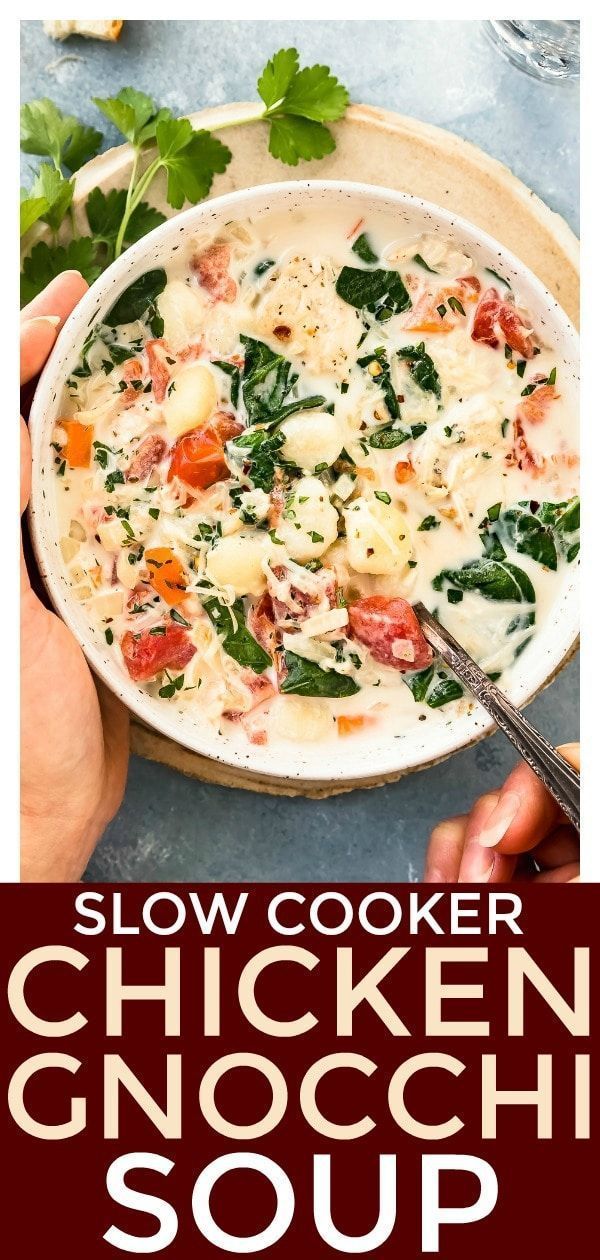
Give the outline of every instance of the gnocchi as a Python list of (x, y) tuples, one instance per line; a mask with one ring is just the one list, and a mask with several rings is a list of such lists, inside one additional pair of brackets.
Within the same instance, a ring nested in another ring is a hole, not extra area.
[(195, 364), (183, 368), (173, 381), (163, 405), (163, 413), (168, 433), (171, 439), (175, 439), (205, 424), (216, 410), (218, 398), (214, 374), (205, 364)]

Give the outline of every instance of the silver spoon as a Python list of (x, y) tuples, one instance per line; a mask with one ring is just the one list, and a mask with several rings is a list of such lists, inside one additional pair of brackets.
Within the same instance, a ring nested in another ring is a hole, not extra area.
[(575, 828), (580, 831), (580, 776), (505, 696), (454, 638), (421, 603), (417, 602), (413, 607), (427, 640), (436, 653), (453, 671), (495, 721), (557, 802)]

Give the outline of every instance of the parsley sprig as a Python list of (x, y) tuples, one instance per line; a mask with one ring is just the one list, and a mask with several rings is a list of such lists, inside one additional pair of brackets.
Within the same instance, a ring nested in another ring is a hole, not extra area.
[[(23, 263), (22, 300), (27, 303), (55, 276), (67, 268), (77, 267), (90, 282), (128, 246), (164, 221), (164, 215), (145, 200), (161, 171), (166, 175), (168, 204), (177, 211), (187, 202), (195, 205), (209, 194), (215, 176), (224, 172), (232, 158), (231, 150), (208, 130), (194, 130), (188, 119), (175, 117), (169, 109), (159, 107), (149, 95), (127, 86), (112, 98), (93, 97), (94, 104), (134, 149), (128, 189), (92, 190), (85, 205), (90, 235), (78, 235), (72, 206), (75, 172), (101, 149), (102, 133), (64, 113), (48, 97), (25, 104), (21, 111), (21, 149), (49, 160), (41, 162), (30, 189), (21, 191), (20, 224), (22, 236), (42, 221), (49, 227), (52, 241), (38, 240)], [(300, 68), (297, 50), (291, 48), (278, 51), (267, 63), (256, 84), (264, 109), (257, 112), (255, 105), (235, 118), (228, 118), (212, 131), (263, 121), (269, 128), (269, 152), (287, 165), (296, 166), (300, 160), (320, 159), (333, 151), (336, 142), (327, 124), (342, 118), (349, 100), (348, 92), (325, 65)], [(68, 215), (71, 239), (59, 241), (58, 232)]]

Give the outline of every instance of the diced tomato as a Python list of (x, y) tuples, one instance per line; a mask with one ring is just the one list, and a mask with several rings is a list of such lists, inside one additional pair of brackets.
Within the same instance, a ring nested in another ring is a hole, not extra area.
[(67, 434), (67, 440), (61, 452), (70, 468), (84, 468), (90, 466), (91, 456), (92, 440), (94, 429), (93, 425), (84, 425), (73, 419), (62, 419), (59, 423)]
[(278, 639), (275, 623), (272, 599), (268, 592), (265, 592), (257, 603), (250, 608), (247, 617), (248, 628), (256, 640), (269, 654), (273, 655)]
[(476, 309), (471, 337), (474, 341), (482, 342), (496, 349), (502, 340), (523, 357), (529, 359), (533, 357), (535, 348), (534, 339), (514, 305), (502, 298), (494, 287), (490, 287), (482, 296)]
[(417, 299), (412, 308), (404, 317), (403, 324), (408, 331), (429, 333), (450, 333), (465, 317), (448, 302), (450, 298), (455, 299), (465, 309), (467, 303), (471, 303), (476, 300), (480, 290), (480, 283), (474, 275), (460, 278), (448, 285), (435, 289), (428, 285)]
[(173, 448), (168, 475), (169, 482), (176, 476), (182, 481), (195, 489), (205, 489), (217, 482), (228, 477), (230, 473), (224, 459), (223, 442), (214, 427), (210, 425), (193, 430), (179, 438)]
[(140, 443), (125, 473), (126, 481), (139, 481), (147, 477), (153, 467), (162, 460), (167, 450), (167, 445), (164, 439), (156, 434), (151, 434)]
[(532, 424), (538, 424), (544, 420), (552, 402), (560, 397), (553, 385), (541, 384), (535, 390), (520, 401), (517, 411), (517, 417), (523, 422), (528, 422)]
[(205, 288), (214, 302), (223, 301), (231, 303), (235, 300), (237, 292), (237, 285), (229, 273), (231, 254), (229, 246), (225, 244), (213, 244), (193, 257), (192, 266), (198, 277), (200, 285)]
[(154, 678), (165, 669), (182, 669), (192, 658), (197, 650), (183, 627), (171, 622), (164, 625), (164, 633), (152, 633), (160, 627), (155, 627), (137, 634), (128, 630), (123, 637), (120, 644), (126, 667), (130, 676), (134, 681), (145, 682)]
[(169, 606), (175, 607), (183, 602), (186, 597), (187, 580), (184, 567), (169, 547), (158, 547), (145, 550), (144, 561), (150, 574), (150, 584)]
[(158, 403), (164, 401), (171, 376), (170, 366), (167, 362), (167, 357), (174, 358), (169, 353), (164, 339), (156, 339), (148, 341), (145, 347), (148, 359), (148, 364), (154, 397)]
[(369, 648), (372, 655), (379, 663), (391, 666), (402, 671), (419, 670), (429, 665), (433, 658), (433, 653), (423, 634), (417, 618), (410, 604), (400, 597), (390, 599), (382, 596), (372, 596), (359, 599), (349, 607), (349, 623), (352, 636)]
[(412, 479), (414, 475), (414, 469), (410, 460), (406, 461), (400, 461), (395, 465), (394, 474), (396, 482), (402, 484)]

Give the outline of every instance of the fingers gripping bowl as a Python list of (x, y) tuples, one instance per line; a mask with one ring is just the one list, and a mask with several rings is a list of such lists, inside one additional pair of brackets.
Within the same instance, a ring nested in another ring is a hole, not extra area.
[(555, 300), (513, 256), (469, 224), (416, 199), (362, 185), (296, 182), (234, 193), (175, 217), (132, 248), (99, 279), (66, 324), (38, 386), (31, 414), (33, 450), (32, 534), (37, 558), (55, 606), (82, 644), (93, 668), (142, 720), (194, 751), (260, 774), (325, 781), (377, 777), (429, 764), (465, 745), (489, 728), (489, 720), (431, 655), (410, 606), (421, 598), (519, 704), (533, 697), (569, 654), (577, 635), (577, 336)]

